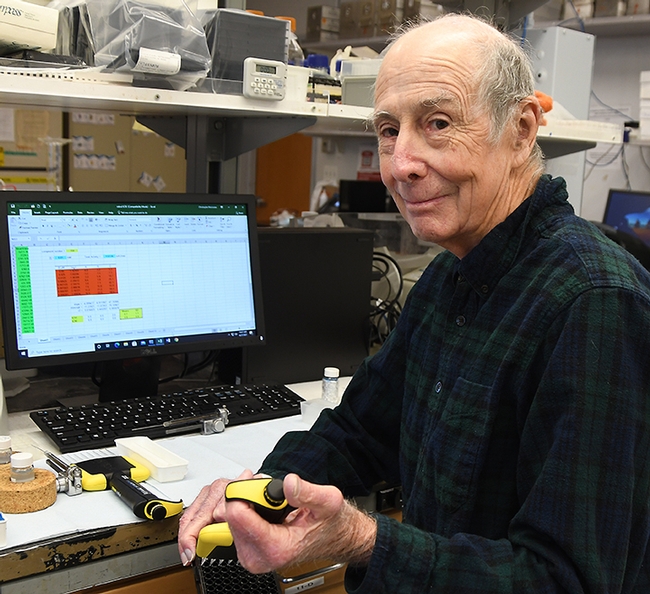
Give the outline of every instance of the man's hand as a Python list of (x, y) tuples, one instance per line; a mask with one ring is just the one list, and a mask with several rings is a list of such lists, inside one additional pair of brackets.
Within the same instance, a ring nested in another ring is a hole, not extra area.
[[(224, 521), (225, 515), (225, 505), (224, 492), (227, 484), (231, 482), (231, 479), (218, 479), (211, 484), (203, 487), (196, 499), (185, 511), (181, 517), (179, 523), (178, 546), (182, 564), (186, 566), (190, 564), (194, 558), (198, 534), (203, 527), (218, 522)], [(246, 470), (239, 476), (237, 480), (253, 478), (253, 474), (250, 470)]]
[(239, 562), (252, 573), (263, 573), (305, 561), (326, 559), (361, 564), (368, 563), (376, 537), (376, 525), (373, 519), (344, 500), (342, 493), (336, 487), (316, 485), (303, 480), (293, 473), (284, 478), (284, 494), (289, 504), (297, 509), (289, 515), (283, 524), (271, 524), (260, 517), (249, 504), (239, 501), (232, 501), (225, 504), (225, 517), (234, 539)]

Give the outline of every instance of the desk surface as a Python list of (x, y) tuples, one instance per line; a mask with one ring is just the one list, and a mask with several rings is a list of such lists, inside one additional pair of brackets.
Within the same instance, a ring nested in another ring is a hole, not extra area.
[[(177, 535), (178, 517), (159, 522), (141, 521), (110, 491), (98, 492), (85, 492), (75, 497), (59, 494), (55, 503), (47, 509), (28, 514), (3, 514), (7, 521), (7, 545), (0, 548), (0, 583), (23, 577), (75, 566), (91, 561), (174, 541)], [(298, 416), (227, 428), (222, 434), (180, 436), (156, 441), (188, 461), (188, 473), (182, 481), (159, 483), (152, 479), (147, 480), (148, 487), (173, 500), (182, 499), (187, 505), (193, 501), (203, 486), (222, 476), (235, 478), (244, 468), (257, 469), (280, 437), (288, 431), (308, 429), (308, 425)], [(14, 412), (9, 414), (10, 430), (14, 449), (33, 452), (38, 467), (47, 468), (40, 448), (55, 451), (53, 445), (35, 426), (26, 412)], [(309, 382), (289, 386), (307, 400), (320, 397), (320, 382)], [(341, 378), (344, 386), (350, 378)]]

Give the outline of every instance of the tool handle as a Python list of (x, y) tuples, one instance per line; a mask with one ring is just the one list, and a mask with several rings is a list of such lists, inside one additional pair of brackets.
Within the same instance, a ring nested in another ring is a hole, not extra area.
[[(283, 484), (282, 479), (273, 479), (267, 477), (234, 481), (226, 485), (225, 496), (226, 501), (240, 500), (251, 503), (256, 512), (268, 522), (278, 524), (282, 523), (288, 514), (296, 508), (289, 505), (284, 497)], [(233, 539), (227, 523), (223, 522), (206, 526), (201, 530), (197, 541), (196, 554), (198, 558), (218, 558), (231, 559), (236, 553)]]
[(209, 525), (205, 527), (201, 530), (197, 541), (196, 552), (197, 557), (204, 558), (210, 557), (212, 552), (218, 552), (218, 555), (211, 555), (221, 558), (236, 558), (236, 552), (234, 549), (234, 541), (227, 523), (223, 522)]
[(283, 485), (283, 480), (266, 477), (262, 478), (246, 479), (229, 483), (225, 490), (225, 501), (241, 500), (251, 503), (258, 514), (270, 523), (282, 523), (288, 514), (295, 509), (288, 504), (284, 496)]
[(142, 519), (157, 520), (161, 520), (171, 516), (179, 514), (183, 509), (183, 505), (182, 501), (168, 501), (157, 496), (142, 485), (124, 474), (116, 473), (111, 477), (110, 484), (111, 488), (132, 510), (135, 515)]

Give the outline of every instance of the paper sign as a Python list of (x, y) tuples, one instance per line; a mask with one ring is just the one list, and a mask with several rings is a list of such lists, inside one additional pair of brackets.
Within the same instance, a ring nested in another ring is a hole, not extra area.
[(0, 108), (0, 141), (15, 142), (14, 110), (10, 108)]

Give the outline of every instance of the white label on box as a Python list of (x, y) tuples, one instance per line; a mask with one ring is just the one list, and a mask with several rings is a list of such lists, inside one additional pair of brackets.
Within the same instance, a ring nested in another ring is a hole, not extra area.
[(154, 73), (167, 76), (176, 74), (180, 71), (181, 63), (181, 58), (178, 54), (142, 47), (139, 51), (139, 55), (138, 60), (135, 66), (132, 70), (135, 72), (148, 73)]
[(17, 48), (24, 47), (49, 51), (55, 48), (59, 14), (58, 10), (52, 8), (15, 0), (3, 0), (0, 6), (0, 46), (13, 46)]

